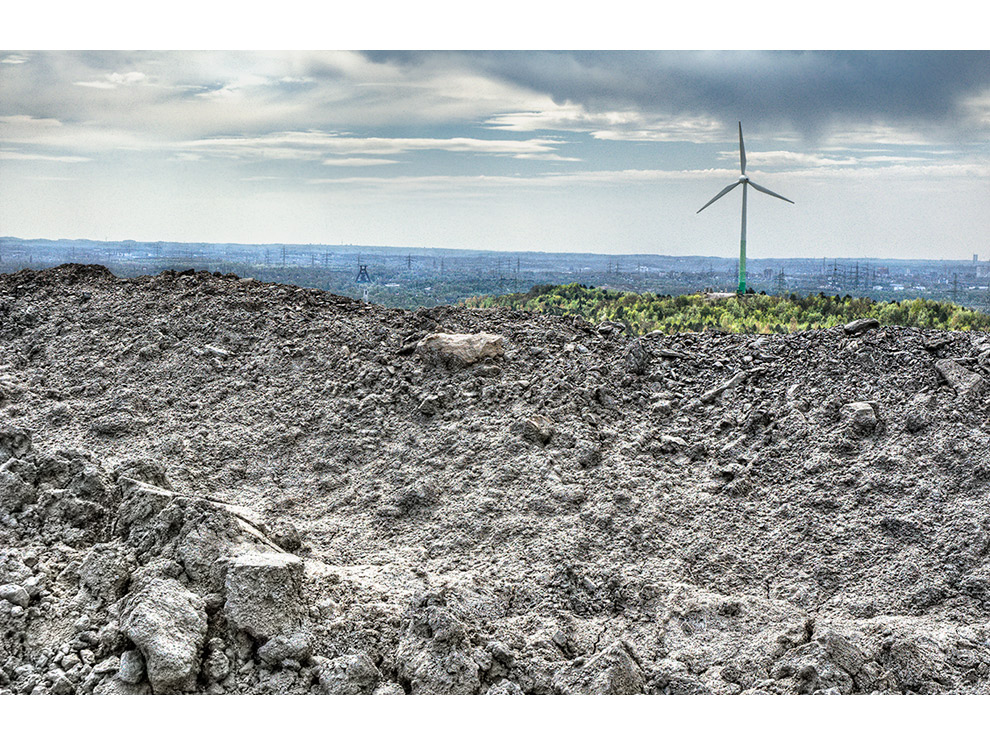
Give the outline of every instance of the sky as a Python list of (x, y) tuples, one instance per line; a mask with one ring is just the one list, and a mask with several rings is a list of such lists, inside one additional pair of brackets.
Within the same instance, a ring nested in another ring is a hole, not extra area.
[(738, 252), (740, 189), (696, 215), (698, 209), (739, 175), (738, 122), (742, 121), (750, 178), (795, 203), (749, 192), (748, 251), (753, 257), (844, 256), (969, 259), (976, 252), (990, 259), (990, 53), (977, 51), (395, 51), (28, 51), (0, 50), (0, 235), (34, 238), (355, 244), (487, 249), (732, 256)]

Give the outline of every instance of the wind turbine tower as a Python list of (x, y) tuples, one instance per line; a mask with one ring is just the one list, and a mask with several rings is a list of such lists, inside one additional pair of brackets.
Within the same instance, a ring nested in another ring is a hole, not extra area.
[(737, 293), (742, 294), (746, 293), (746, 235), (747, 213), (747, 187), (752, 187), (756, 190), (793, 204), (794, 202), (759, 185), (749, 179), (746, 175), (746, 160), (741, 123), (739, 121), (739, 138), (741, 174), (737, 181), (726, 187), (700, 209), (699, 213), (741, 184), (743, 185), (742, 200), (740, 250)]

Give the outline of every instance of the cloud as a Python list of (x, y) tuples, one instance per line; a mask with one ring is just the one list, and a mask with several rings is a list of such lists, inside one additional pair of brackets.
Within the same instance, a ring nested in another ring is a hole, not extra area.
[(91, 161), (91, 158), (82, 156), (62, 155), (52, 155), (11, 151), (0, 151), (0, 160), (36, 160), (69, 163), (78, 163)]
[(18, 65), (23, 64), (29, 61), (29, 57), (19, 54), (10, 54), (0, 59), (0, 64)]
[(354, 167), (360, 167), (395, 164), (400, 162), (392, 159), (374, 158), (365, 158), (353, 157), (351, 158), (329, 158), (322, 161), (323, 165), (333, 166)]
[(73, 85), (84, 87), (106, 90), (113, 90), (119, 87), (115, 84), (107, 81), (77, 81)]
[(710, 117), (683, 117), (650, 115), (634, 110), (591, 112), (578, 104), (569, 103), (540, 111), (514, 112), (496, 115), (485, 122), (492, 129), (522, 132), (546, 130), (586, 132), (596, 139), (619, 141), (690, 142), (699, 143), (724, 141), (726, 128), (718, 121)]
[(812, 141), (843, 124), (873, 121), (931, 129), (965, 130), (974, 126), (987, 127), (981, 117), (964, 121), (958, 116), (972, 98), (990, 90), (990, 51), (919, 51), (897, 52), (844, 51), (774, 52), (744, 51), (663, 52), (560, 52), (374, 52), (368, 58), (414, 67), (430, 67), (442, 59), (447, 66), (483, 74), (549, 96), (555, 104), (581, 107), (589, 113), (635, 111), (666, 116), (712, 118), (727, 125), (739, 119), (757, 128), (791, 128)]
[(137, 85), (149, 85), (150, 81), (147, 75), (141, 72), (135, 71), (123, 73), (107, 73), (102, 79), (91, 81), (76, 81), (73, 85), (104, 90), (112, 90), (121, 87)]
[(325, 160), (330, 156), (368, 155), (375, 156), (397, 155), (417, 151), (441, 151), (479, 155), (491, 155), (533, 159), (563, 159), (555, 150), (564, 142), (556, 139), (542, 138), (520, 140), (461, 137), (442, 138), (354, 137), (331, 132), (310, 130), (277, 132), (265, 135), (209, 138), (179, 143), (177, 147), (183, 150), (224, 157), (255, 159), (284, 159)]

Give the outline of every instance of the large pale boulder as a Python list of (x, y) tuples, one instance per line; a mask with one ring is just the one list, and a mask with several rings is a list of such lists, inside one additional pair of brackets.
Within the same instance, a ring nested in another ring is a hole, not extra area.
[(134, 643), (144, 656), (148, 679), (155, 693), (164, 693), (193, 690), (199, 670), (201, 653), (207, 633), (207, 616), (203, 599), (185, 589), (177, 580), (156, 578), (148, 581), (139, 589), (123, 599), (120, 616), (120, 626), (123, 633)]
[(229, 623), (258, 640), (266, 640), (294, 628), (300, 624), (302, 616), (301, 590), (303, 574), (303, 561), (294, 555), (271, 552), (252, 552), (231, 559), (228, 563), (225, 583), (226, 599), (224, 613)]
[(482, 360), (501, 357), (504, 353), (504, 336), (487, 333), (465, 334), (435, 333), (423, 338), (416, 347), (417, 354), (429, 362), (438, 362), (451, 366), (469, 366)]
[(983, 395), (987, 389), (987, 382), (980, 374), (968, 369), (953, 359), (945, 359), (937, 362), (935, 366), (940, 375), (956, 392), (960, 398), (977, 398)]

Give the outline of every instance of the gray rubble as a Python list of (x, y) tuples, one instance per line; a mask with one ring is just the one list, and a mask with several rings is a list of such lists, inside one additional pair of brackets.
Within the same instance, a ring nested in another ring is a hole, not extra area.
[(0, 693), (44, 695), (246, 694), (990, 694), (990, 336), (874, 326), (770, 336), (710, 333), (628, 338), (622, 325), (493, 309), (387, 309), (313, 290), (251, 282), (200, 272), (118, 280), (101, 267), (67, 266), (0, 276)]

